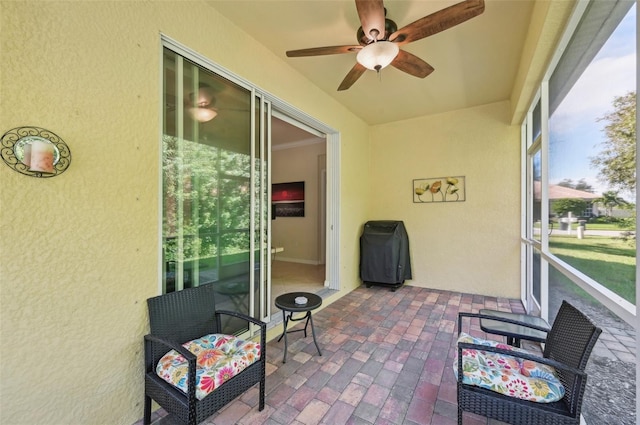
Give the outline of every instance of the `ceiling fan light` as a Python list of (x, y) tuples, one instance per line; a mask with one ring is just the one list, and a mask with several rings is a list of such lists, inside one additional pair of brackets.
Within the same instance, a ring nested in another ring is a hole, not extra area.
[(188, 97), (189, 103), (193, 105), (201, 105), (203, 104), (208, 105), (215, 101), (214, 95), (214, 91), (209, 86), (203, 85), (198, 90), (196, 93), (190, 93)]
[(370, 44), (362, 48), (357, 55), (357, 61), (366, 68), (378, 71), (391, 63), (399, 53), (399, 47), (394, 43), (387, 41), (379, 41)]
[(200, 122), (207, 122), (211, 120), (217, 116), (218, 112), (214, 108), (200, 107), (192, 107), (187, 109), (189, 113), (192, 118)]

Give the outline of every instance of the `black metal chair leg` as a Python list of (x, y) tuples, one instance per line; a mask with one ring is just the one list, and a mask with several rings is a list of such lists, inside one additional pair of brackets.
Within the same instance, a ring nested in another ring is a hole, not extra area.
[(143, 425), (150, 425), (151, 419), (151, 407), (152, 401), (150, 397), (146, 396), (145, 395), (144, 406), (144, 412)]
[(259, 386), (259, 411), (260, 411), (264, 410), (265, 404), (265, 389), (266, 381), (265, 379), (261, 379)]

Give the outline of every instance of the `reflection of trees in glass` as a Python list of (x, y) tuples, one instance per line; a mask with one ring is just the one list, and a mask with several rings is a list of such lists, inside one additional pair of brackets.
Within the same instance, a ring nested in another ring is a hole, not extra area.
[(249, 186), (250, 182), (247, 180), (241, 180), (237, 178), (220, 178), (220, 200), (221, 204), (220, 213), (220, 223), (222, 229), (243, 229), (248, 230), (250, 225), (250, 213), (249, 208), (251, 195)]
[[(165, 135), (163, 139), (163, 167), (164, 207), (163, 234), (165, 238), (166, 261), (176, 260), (183, 261), (220, 255), (236, 253), (249, 250), (248, 235), (250, 220), (249, 204), (250, 200), (250, 159), (248, 155), (225, 150), (212, 146)], [(183, 242), (182, 256), (178, 251), (178, 228), (182, 228)]]

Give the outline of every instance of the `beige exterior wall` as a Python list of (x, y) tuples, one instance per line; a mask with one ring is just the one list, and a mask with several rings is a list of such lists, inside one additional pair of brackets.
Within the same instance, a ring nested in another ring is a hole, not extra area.
[(132, 424), (143, 415), (143, 336), (148, 330), (145, 298), (159, 294), (159, 144), (161, 97), (161, 32), (342, 132), (341, 158), (350, 170), (342, 175), (341, 188), (344, 195), (342, 221), (346, 234), (339, 243), (347, 256), (340, 269), (340, 282), (346, 292), (358, 285), (356, 243), (348, 230), (365, 219), (368, 207), (366, 189), (367, 164), (358, 160), (367, 151), (368, 126), (223, 18), (204, 2), (4, 2), (0, 2), (0, 50), (2, 54), (0, 81), (0, 121), (3, 132), (22, 125), (38, 125), (59, 134), (72, 150), (71, 168), (56, 178), (38, 179), (20, 174), (0, 163), (0, 221), (0, 338), (0, 424)]
[[(372, 207), (371, 220), (404, 220), (409, 237), (413, 274), (412, 285), (496, 296), (519, 298), (520, 284), (519, 275), (520, 135), (520, 128), (509, 124), (509, 102), (493, 104), (374, 127), (372, 131), (371, 156), (372, 175), (369, 186)], [(466, 201), (453, 203), (413, 203), (412, 180), (448, 176), (466, 176)]]
[(318, 157), (326, 154), (326, 147), (324, 142), (304, 146), (274, 151), (272, 155), (272, 183), (281, 183), (305, 181), (305, 217), (280, 217), (272, 221), (272, 245), (285, 248), (284, 252), (276, 254), (277, 260), (311, 264), (319, 264), (318, 235), (320, 195), (319, 190), (319, 162)]

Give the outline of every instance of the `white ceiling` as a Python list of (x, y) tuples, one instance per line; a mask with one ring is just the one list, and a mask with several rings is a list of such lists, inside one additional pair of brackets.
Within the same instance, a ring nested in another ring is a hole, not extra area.
[[(379, 76), (373, 71), (367, 71), (349, 90), (338, 92), (337, 87), (355, 63), (355, 53), (310, 57), (287, 58), (285, 51), (315, 47), (356, 44), (356, 30), (360, 26), (354, 0), (210, 0), (209, 4), (354, 113), (370, 124), (380, 124), (480, 105), (509, 99), (520, 61), (521, 53), (532, 12), (533, 0), (485, 0), (485, 13), (450, 29), (401, 47), (431, 64), (436, 70), (424, 79), (413, 77), (390, 66), (382, 70)], [(420, 18), (456, 3), (456, 0), (386, 0), (387, 16), (401, 28)]]
[(304, 130), (278, 118), (272, 116), (272, 121), (271, 140), (273, 149), (284, 149), (297, 147), (317, 143), (324, 143), (325, 139), (314, 135)]

